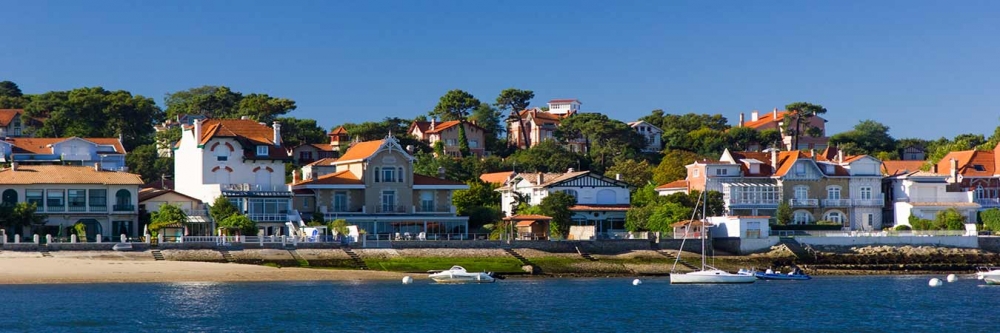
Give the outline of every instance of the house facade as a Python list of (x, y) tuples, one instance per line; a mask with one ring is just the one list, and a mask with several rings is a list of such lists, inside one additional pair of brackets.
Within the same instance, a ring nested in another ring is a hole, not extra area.
[(292, 193), (285, 181), (284, 162), (290, 160), (287, 152), (281, 145), (280, 123), (275, 122), (272, 127), (245, 118), (241, 119), (218, 119), (196, 120), (193, 125), (183, 128), (181, 140), (174, 146), (175, 164), (175, 190), (210, 204), (219, 196), (224, 196), (237, 206), (239, 210), (257, 223), (264, 235), (288, 235), (286, 222), (298, 222), (302, 219), (291, 207)]
[(471, 154), (478, 157), (482, 157), (486, 155), (485, 142), (486, 135), (489, 135), (486, 130), (472, 122), (446, 121), (440, 123), (433, 119), (430, 121), (421, 121), (413, 122), (409, 128), (408, 133), (418, 139), (427, 143), (432, 147), (438, 142), (442, 142), (445, 154), (451, 156), (460, 157), (460, 144), (459, 126), (464, 127), (469, 149)]
[(366, 232), (371, 237), (395, 239), (397, 235), (411, 239), (451, 239), (468, 237), (468, 217), (458, 216), (451, 200), (454, 191), (468, 189), (464, 183), (414, 173), (413, 166), (414, 159), (399, 143), (396, 138), (390, 136), (382, 140), (361, 142), (348, 149), (334, 164), (338, 172), (301, 179), (294, 175), (292, 187), (296, 194), (294, 207), (306, 215), (321, 214), (326, 221), (342, 219)]
[(28, 164), (59, 164), (87, 166), (91, 167), (96, 166), (104, 170), (117, 171), (127, 171), (125, 160), (126, 152), (120, 140), (116, 138), (43, 138), (15, 137), (0, 141), (0, 150), (3, 162), (17, 161), (23, 165)]
[(67, 237), (74, 232), (72, 228), (76, 223), (84, 223), (88, 240), (95, 241), (99, 234), (103, 240), (118, 240), (121, 234), (131, 237), (139, 236), (141, 228), (138, 224), (138, 191), (143, 182), (138, 175), (122, 172), (103, 170), (95, 167), (60, 165), (22, 165), (13, 161), (11, 167), (0, 171), (0, 196), (5, 204), (28, 202), (36, 205), (36, 213), (42, 215), (45, 221), (44, 225), (6, 229), (8, 237), (18, 234), (23, 237), (35, 232), (40, 235), (62, 236)]
[(948, 182), (956, 186), (963, 191), (969, 191), (973, 193), (973, 202), (977, 203), (984, 209), (1000, 207), (1000, 172), (998, 172), (1000, 164), (1000, 143), (993, 150), (987, 151), (973, 150), (950, 152), (933, 167), (936, 172), (948, 175)]
[(889, 176), (885, 180), (893, 207), (893, 213), (892, 217), (894, 225), (910, 225), (909, 219), (911, 215), (920, 218), (933, 220), (938, 212), (953, 208), (957, 210), (970, 221), (976, 221), (978, 211), (983, 207), (974, 201), (974, 192), (965, 190), (948, 183), (949, 175), (920, 171), (916, 171)]
[(41, 125), (41, 121), (34, 118), (27, 118), (29, 122), (25, 123), (24, 110), (22, 109), (0, 109), (0, 137), (18, 137), (27, 136), (28, 133), (27, 128), (33, 126), (37, 127)]
[[(520, 122), (516, 117), (509, 117), (507, 128), (510, 139), (510, 145), (523, 149), (528, 148), (546, 140), (556, 140), (555, 133), (562, 119), (578, 114), (582, 104), (577, 99), (555, 99), (548, 102), (548, 112), (538, 108), (519, 111)], [(566, 149), (575, 152), (586, 152), (586, 142), (581, 139), (574, 139), (565, 144)]]
[(640, 121), (630, 122), (627, 124), (646, 139), (646, 145), (642, 151), (645, 152), (658, 152), (663, 149), (662, 138), (663, 131), (658, 127), (641, 120)]
[[(793, 143), (793, 136), (784, 129), (784, 122), (789, 121), (793, 121), (795, 113), (787, 111), (780, 111), (775, 108), (772, 112), (762, 115), (756, 110), (752, 111), (750, 117), (749, 121), (745, 121), (745, 116), (742, 112), (739, 117), (738, 127), (748, 127), (760, 131), (771, 129), (779, 130), (782, 136), (783, 150), (797, 150), (810, 149), (821, 150), (826, 149), (829, 145), (829, 137), (826, 136), (825, 127), (827, 120), (819, 116), (814, 116), (808, 119), (803, 119), (801, 125), (803, 134), (798, 138), (797, 147), (792, 147)], [(805, 134), (807, 128), (818, 128), (819, 136), (811, 136)], [(762, 147), (757, 145), (749, 148), (749, 150), (757, 151), (771, 147)]]
[(507, 217), (511, 215), (521, 199), (531, 205), (538, 205), (551, 193), (562, 192), (571, 195), (577, 199), (577, 204), (571, 208), (573, 224), (583, 226), (594, 226), (596, 234), (604, 234), (624, 231), (625, 212), (630, 208), (630, 188), (625, 182), (586, 171), (575, 171), (571, 169), (565, 173), (527, 173), (517, 174), (502, 187), (497, 189), (501, 194), (501, 207)]
[(139, 212), (140, 216), (157, 212), (165, 205), (173, 205), (179, 207), (187, 216), (187, 235), (194, 236), (206, 236), (213, 235), (215, 228), (213, 221), (210, 216), (207, 206), (200, 200), (169, 189), (147, 187), (139, 190), (138, 194)]

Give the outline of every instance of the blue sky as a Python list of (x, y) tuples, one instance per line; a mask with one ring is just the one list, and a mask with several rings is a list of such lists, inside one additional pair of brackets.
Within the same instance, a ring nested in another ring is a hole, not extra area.
[(202, 85), (226, 85), (244, 93), (259, 92), (294, 99), (299, 108), (290, 115), (316, 119), (326, 128), (339, 123), (378, 120), (387, 116), (412, 117), (432, 109), (438, 98), (450, 89), (465, 89), (484, 101), (493, 101), (500, 90), (510, 87), (535, 90), (535, 106), (554, 98), (579, 98), (585, 111), (602, 112), (626, 122), (660, 108), (672, 113), (721, 113), (735, 123), (740, 112), (765, 111), (801, 100), (827, 106), (828, 132), (845, 131), (864, 118), (889, 124), (893, 136), (934, 138), (972, 132), (990, 135), (1000, 122), (1000, 61), (1000, 19), (1000, 2), (848, 1), (814, 2), (792, 1), (358, 1), (86, 1), (0, 1), (6, 29), (0, 41), (0, 80), (13, 80), (28, 94), (93, 85), (152, 97), (162, 106), (164, 94)]

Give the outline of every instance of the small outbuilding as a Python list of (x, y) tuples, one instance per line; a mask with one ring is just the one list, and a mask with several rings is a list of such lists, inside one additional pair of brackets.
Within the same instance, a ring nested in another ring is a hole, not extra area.
[(683, 220), (670, 225), (673, 227), (673, 239), (686, 239), (706, 237), (706, 231), (715, 226), (711, 222), (696, 220)]
[(515, 215), (503, 218), (503, 222), (507, 227), (508, 233), (505, 235), (507, 240), (548, 240), (550, 232), (550, 225), (552, 218), (548, 216), (540, 215)]

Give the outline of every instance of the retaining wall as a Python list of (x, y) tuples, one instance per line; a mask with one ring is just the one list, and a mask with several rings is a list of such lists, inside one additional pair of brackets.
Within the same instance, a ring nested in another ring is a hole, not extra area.
[(511, 241), (508, 245), (507, 241), (485, 240), (441, 241), (392, 241), (389, 246), (394, 249), (429, 248), (481, 249), (486, 248), (501, 248), (505, 247), (534, 249), (541, 251), (556, 253), (576, 253), (578, 248), (584, 252), (595, 254), (618, 254), (636, 250), (652, 250), (652, 244), (650, 240), (605, 240), (583, 241)]
[(990, 236), (982, 237), (978, 237), (978, 241), (980, 249), (991, 252), (996, 253), (1000, 253), (1000, 237)]
[(896, 246), (931, 246), (965, 248), (980, 248), (979, 237), (963, 236), (930, 236), (926, 237), (914, 236), (895, 236), (891, 237), (794, 237), (801, 244), (815, 246), (843, 246), (847, 247), (860, 246), (879, 246), (883, 245)]
[[(674, 239), (660, 239), (659, 246), (660, 249), (669, 250), (673, 250), (675, 251), (680, 249), (682, 242), (684, 247), (682, 251), (689, 252), (698, 253), (702, 252), (701, 248), (702, 244), (700, 239), (687, 239), (686, 241), (682, 239)], [(714, 239), (706, 239), (705, 245), (706, 249), (711, 249), (715, 241)]]

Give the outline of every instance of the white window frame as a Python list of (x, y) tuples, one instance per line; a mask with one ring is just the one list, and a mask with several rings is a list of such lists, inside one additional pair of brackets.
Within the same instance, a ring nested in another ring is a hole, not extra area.
[(859, 188), (860, 199), (863, 200), (872, 200), (873, 198), (873, 188), (870, 186), (863, 186)]
[(264, 145), (258, 145), (256, 148), (256, 155), (259, 156), (267, 156), (268, 154), (268, 146)]

